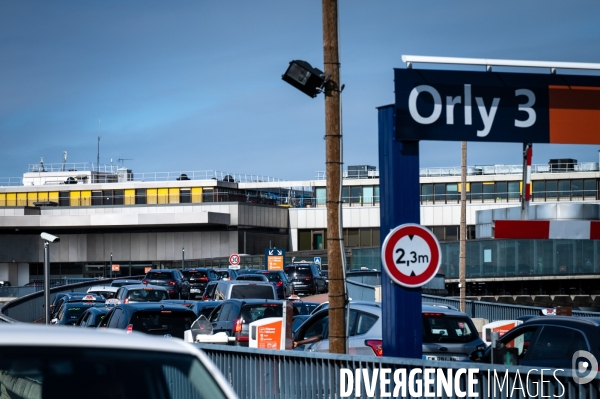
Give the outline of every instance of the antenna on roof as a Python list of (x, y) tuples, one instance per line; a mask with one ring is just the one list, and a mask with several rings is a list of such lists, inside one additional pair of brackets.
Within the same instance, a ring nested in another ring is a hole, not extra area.
[(65, 171), (65, 167), (67, 159), (67, 151), (63, 151), (63, 158), (62, 165), (62, 169), (63, 173)]
[(101, 120), (99, 120), (98, 123), (98, 138), (97, 157), (97, 167), (98, 173), (100, 170), (99, 160), (100, 156), (100, 138), (101, 124)]
[(40, 157), (40, 168), (42, 172), (45, 172), (46, 171), (45, 168), (43, 160), (43, 157)]
[(124, 167), (124, 161), (127, 160), (132, 160), (134, 159), (129, 159), (119, 158), (118, 161), (121, 162), (121, 167)]

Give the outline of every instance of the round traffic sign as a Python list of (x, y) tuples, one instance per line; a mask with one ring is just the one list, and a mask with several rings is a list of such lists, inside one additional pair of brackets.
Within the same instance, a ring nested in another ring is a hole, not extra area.
[(241, 259), (239, 255), (237, 254), (231, 254), (229, 258), (229, 261), (230, 265), (239, 265), (241, 261)]
[(392, 230), (385, 239), (382, 247), (381, 258), (384, 269), (390, 278), (396, 283), (409, 288), (419, 287), (425, 284), (435, 276), (441, 263), (441, 250), (438, 240), (429, 230), (418, 224), (403, 224)]

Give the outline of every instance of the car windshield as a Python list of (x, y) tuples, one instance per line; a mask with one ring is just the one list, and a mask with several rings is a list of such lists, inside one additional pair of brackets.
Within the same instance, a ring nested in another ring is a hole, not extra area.
[(131, 319), (131, 323), (134, 330), (156, 335), (162, 335), (169, 334), (175, 337), (184, 339), (184, 331), (190, 329), (192, 324), (196, 317), (188, 312), (181, 312), (159, 311), (154, 312), (146, 311), (135, 312)]
[(308, 276), (312, 276), (312, 273), (310, 267), (287, 267), (289, 268), (285, 268), (285, 272), (290, 278)]
[(182, 273), (184, 277), (189, 279), (190, 280), (196, 280), (202, 278), (202, 277), (207, 278), (207, 273), (204, 271), (183, 271)]
[(447, 316), (442, 313), (436, 314), (423, 314), (423, 329), (422, 331), (423, 343), (463, 343), (470, 342), (477, 338), (478, 334), (469, 319), (463, 316)]
[(146, 277), (146, 279), (153, 280), (168, 280), (173, 278), (173, 277), (171, 273), (157, 272), (150, 272)]
[(167, 292), (161, 290), (147, 289), (140, 289), (138, 290), (133, 290), (129, 291), (127, 297), (130, 301), (147, 302), (157, 302), (165, 299), (169, 299), (167, 293)]
[[(147, 350), (110, 349), (102, 348), (61, 347), (48, 344), (44, 346), (0, 346), (0, 397), (26, 397), (30, 399), (63, 398), (124, 398), (179, 397), (183, 391), (191, 398), (226, 398), (209, 371), (196, 357), (186, 354)], [(99, 388), (98, 383), (103, 381), (111, 381)], [(16, 388), (27, 389), (27, 395)]]
[(227, 271), (215, 271), (217, 274), (221, 279), (226, 278), (230, 278), (230, 273)]
[(282, 317), (282, 306), (279, 304), (275, 304), (271, 304), (249, 305), (244, 305), (241, 310), (241, 316), (244, 323), (248, 324), (257, 320), (270, 317)]
[(248, 298), (265, 299), (275, 299), (273, 290), (273, 286), (267, 284), (263, 285), (246, 284), (232, 285), (230, 298), (235, 299), (244, 299)]
[(282, 280), (280, 276), (278, 274), (274, 273), (265, 273), (264, 276), (266, 276), (269, 282), (278, 282)]

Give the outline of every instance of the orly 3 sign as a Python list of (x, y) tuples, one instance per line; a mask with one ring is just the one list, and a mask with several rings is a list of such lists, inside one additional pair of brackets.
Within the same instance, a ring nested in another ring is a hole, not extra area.
[(396, 113), (396, 140), (440, 140), (532, 143), (600, 144), (600, 76), (482, 72), (397, 69), (395, 73)]

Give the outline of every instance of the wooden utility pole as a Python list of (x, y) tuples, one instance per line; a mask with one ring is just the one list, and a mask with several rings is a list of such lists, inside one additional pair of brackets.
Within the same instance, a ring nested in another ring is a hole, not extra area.
[(460, 302), (460, 309), (462, 312), (466, 312), (466, 227), (467, 229), (466, 220), (466, 175), (467, 153), (467, 142), (463, 141), (461, 147), (461, 198), (460, 203), (461, 207), (460, 216), (460, 235), (459, 266)]
[(340, 230), (341, 188), (341, 170), (342, 166), (341, 153), (341, 141), (340, 102), (340, 71), (338, 33), (338, 0), (322, 0), (324, 64), (324, 71), (329, 80), (325, 86), (325, 110), (326, 128), (325, 132), (326, 150), (326, 189), (327, 223), (327, 240), (329, 279), (329, 353), (346, 354), (345, 310), (346, 300), (344, 274), (341, 249), (343, 237)]

